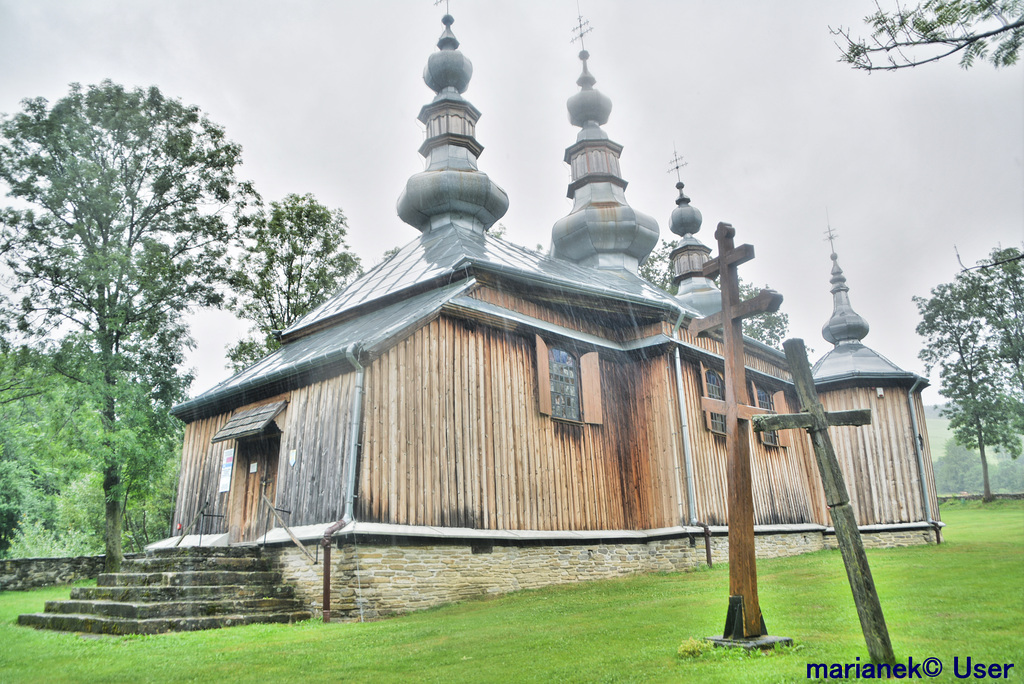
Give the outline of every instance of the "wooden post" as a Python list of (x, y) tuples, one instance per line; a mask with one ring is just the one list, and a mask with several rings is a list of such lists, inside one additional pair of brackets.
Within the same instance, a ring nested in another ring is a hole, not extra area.
[(729, 224), (720, 222), (715, 234), (718, 244), (718, 257), (707, 262), (704, 267), (705, 277), (721, 276), (719, 282), (722, 295), (722, 311), (713, 315), (692, 321), (688, 329), (692, 334), (699, 334), (719, 326), (723, 328), (725, 402), (704, 398), (704, 410), (726, 415), (727, 470), (729, 519), (728, 524), (730, 587), (730, 598), (724, 634), (724, 640), (755, 639), (767, 634), (758, 599), (754, 531), (754, 511), (750, 457), (750, 418), (760, 410), (745, 404), (746, 383), (742, 329), (742, 319), (759, 313), (778, 310), (783, 296), (767, 289), (748, 301), (740, 302), (737, 266), (754, 258), (754, 250), (750, 244), (734, 247), (735, 229)]
[(831, 425), (862, 425), (870, 423), (870, 409), (826, 413), (817, 396), (803, 341), (799, 339), (790, 339), (783, 344), (801, 406), (800, 414), (761, 416), (753, 417), (754, 431), (761, 431), (798, 428), (806, 429), (811, 438), (833, 524), (871, 660), (878, 663), (894, 663), (895, 659), (876, 588), (874, 584), (845, 482), (827, 429)]

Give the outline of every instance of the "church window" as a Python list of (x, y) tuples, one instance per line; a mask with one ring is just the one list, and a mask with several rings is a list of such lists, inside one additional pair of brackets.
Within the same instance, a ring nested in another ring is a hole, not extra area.
[(552, 408), (552, 416), (556, 418), (563, 418), (576, 421), (580, 421), (579, 366), (576, 357), (567, 351), (552, 347), (549, 351), (549, 367)]
[[(755, 385), (754, 388), (756, 393), (757, 407), (763, 409), (770, 411), (775, 412), (775, 405), (773, 395), (769, 393), (762, 388)], [(779, 435), (780, 434), (776, 431), (758, 433), (763, 444), (774, 446), (780, 446)]]
[[(706, 396), (713, 399), (724, 400), (724, 381), (721, 375), (717, 371), (710, 369), (703, 369)], [(709, 413), (708, 424), (709, 429), (713, 432), (722, 434), (726, 434), (726, 419), (725, 415), (717, 413)]]
[(559, 420), (592, 424), (603, 424), (600, 363), (597, 351), (579, 354), (565, 347), (549, 345), (537, 335), (536, 341), (539, 412)]

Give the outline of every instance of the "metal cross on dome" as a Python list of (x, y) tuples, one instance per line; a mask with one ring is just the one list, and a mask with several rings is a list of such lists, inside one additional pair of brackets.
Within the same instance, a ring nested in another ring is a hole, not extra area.
[(585, 50), (584, 36), (592, 31), (589, 20), (585, 20), (580, 12), (578, 3), (577, 2), (578, 16), (578, 24), (572, 28), (573, 37), (570, 42), (573, 43), (579, 41), (581, 45), (581, 50)]
[(673, 148), (673, 157), (670, 161), (669, 173), (675, 172), (677, 176), (677, 182), (681, 182), (680, 169), (688, 165), (688, 162), (684, 161), (682, 157), (678, 153), (674, 143)]
[(702, 397), (702, 406), (705, 412), (726, 415), (730, 598), (723, 638), (715, 643), (733, 644), (740, 640), (750, 640), (792, 642), (787, 638), (768, 637), (758, 599), (754, 531), (754, 517), (750, 449), (750, 419), (766, 411), (746, 404), (741, 398), (747, 395), (742, 319), (761, 313), (777, 311), (782, 301), (782, 295), (771, 290), (763, 290), (752, 299), (740, 302), (737, 267), (755, 257), (752, 245), (734, 246), (735, 229), (729, 223), (719, 223), (715, 235), (718, 242), (718, 256), (704, 264), (703, 275), (709, 278), (719, 276), (723, 310), (710, 316), (693, 319), (687, 330), (697, 336), (720, 326), (723, 331), (725, 401)]

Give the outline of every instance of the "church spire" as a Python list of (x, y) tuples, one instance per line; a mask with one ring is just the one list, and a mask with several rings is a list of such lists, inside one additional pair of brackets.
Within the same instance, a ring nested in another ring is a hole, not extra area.
[(869, 333), (869, 326), (866, 320), (854, 311), (851, 305), (849, 297), (849, 288), (846, 283), (846, 278), (837, 261), (837, 254), (833, 251), (831, 255), (832, 265), (830, 281), (832, 285), (831, 291), (834, 301), (834, 310), (830, 319), (822, 328), (822, 334), (825, 340), (837, 346), (844, 344), (858, 344)]
[(484, 149), (475, 138), (475, 127), (481, 113), (461, 95), (467, 88), (472, 75), (472, 63), (458, 50), (459, 43), (451, 29), (454, 19), (447, 13), (442, 20), (444, 29), (437, 44), (439, 50), (430, 55), (423, 76), (425, 82), (436, 94), (433, 100), (422, 108), (418, 118), (426, 126), (426, 138), (419, 151), (427, 160), (426, 170), (411, 177), (397, 203), (398, 214), (402, 220), (425, 233), (454, 225), (484, 234), (508, 209), (508, 195), (478, 169), (477, 160)]
[(577, 82), (581, 89), (567, 101), (570, 122), (581, 129), (575, 144), (567, 148), (564, 160), (571, 166), (571, 180), (567, 195), (574, 203), (571, 213), (555, 223), (552, 232), (553, 252), (554, 256), (585, 265), (605, 269), (621, 269), (636, 273), (640, 264), (645, 261), (657, 243), (659, 235), (658, 223), (654, 219), (631, 208), (623, 195), (627, 184), (620, 174), (619, 163), (622, 146), (610, 140), (601, 128), (608, 120), (612, 107), (611, 100), (593, 87), (597, 81), (588, 69), (589, 53), (584, 49), (579, 54), (583, 70)]
[[(684, 184), (680, 179), (675, 186), (680, 193), (670, 219), (670, 230), (681, 237), (677, 246), (670, 255), (673, 274), (673, 282), (678, 288), (676, 297), (681, 303), (705, 317), (721, 311), (721, 293), (712, 280), (703, 275), (703, 266), (709, 259), (711, 250), (695, 237), (702, 224), (702, 213), (690, 203), (690, 199), (684, 192)], [(677, 153), (673, 161), (678, 177), (678, 170), (681, 166)]]

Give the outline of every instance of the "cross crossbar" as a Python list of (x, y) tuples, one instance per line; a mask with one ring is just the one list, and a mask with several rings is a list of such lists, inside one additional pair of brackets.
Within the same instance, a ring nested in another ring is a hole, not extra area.
[[(754, 259), (754, 247), (750, 244), (743, 244), (734, 248), (724, 256), (726, 265), (736, 266)], [(721, 270), (722, 258), (721, 253), (719, 256), (709, 260), (703, 265), (703, 275), (708, 278), (714, 278), (719, 276)], [(730, 225), (728, 224), (719, 224), (722, 225)]]
[[(774, 290), (762, 289), (755, 297), (738, 303), (733, 310), (733, 318), (745, 319), (763, 313), (777, 312), (783, 302), (783, 296)], [(723, 315), (721, 311), (706, 317), (693, 319), (687, 328), (691, 334), (698, 335), (723, 325)]]
[[(707, 413), (712, 413), (724, 415), (728, 415), (728, 406), (726, 402), (721, 400), (708, 397), (701, 397), (702, 409)], [(762, 416), (769, 411), (744, 404), (737, 404), (737, 419), (749, 421), (753, 418)]]
[[(815, 417), (809, 413), (800, 413), (796, 414), (758, 415), (752, 418), (754, 432), (774, 431), (784, 429), (802, 429), (809, 430), (817, 427)], [(825, 413), (827, 426), (857, 426), (871, 424), (870, 409), (856, 409), (843, 411), (829, 412)]]

